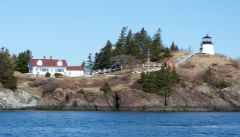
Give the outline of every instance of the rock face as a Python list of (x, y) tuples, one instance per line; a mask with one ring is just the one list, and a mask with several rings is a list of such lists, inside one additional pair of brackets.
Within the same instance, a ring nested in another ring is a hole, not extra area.
[(20, 109), (29, 107), (33, 107), (37, 105), (37, 101), (40, 97), (35, 95), (35, 96), (33, 95), (31, 91), (27, 89), (23, 90), (18, 89), (17, 91), (13, 92), (12, 90), (6, 89), (2, 92), (0, 92), (0, 109)]
[(193, 87), (185, 88), (178, 87), (170, 97), (166, 98), (167, 102), (167, 107), (165, 104), (165, 98), (161, 96), (154, 93), (147, 93), (140, 90), (133, 89), (127, 88), (123, 88), (117, 91), (113, 91), (112, 93), (94, 92), (79, 93), (75, 91), (64, 89), (57, 88), (54, 92), (40, 95), (36, 96), (31, 89), (19, 89), (14, 92), (7, 89), (0, 92), (0, 109), (49, 109), (72, 110), (89, 110), (112, 111), (118, 110), (121, 111), (240, 111), (240, 85), (234, 84), (230, 87), (220, 90), (213, 89), (204, 84)]

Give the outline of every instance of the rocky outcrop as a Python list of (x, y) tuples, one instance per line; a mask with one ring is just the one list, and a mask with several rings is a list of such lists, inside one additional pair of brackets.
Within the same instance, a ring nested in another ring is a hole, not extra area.
[(167, 98), (167, 107), (165, 104), (165, 98), (161, 96), (154, 93), (147, 93), (140, 90), (127, 88), (123, 88), (117, 91), (113, 91), (112, 93), (95, 92), (91, 92), (79, 93), (73, 90), (57, 88), (54, 92), (45, 94), (37, 95), (30, 89), (19, 89), (14, 92), (7, 89), (0, 92), (0, 109), (49, 109), (72, 110), (84, 110), (117, 111), (117, 110), (122, 111), (240, 111), (240, 84), (234, 84), (230, 87), (220, 90), (213, 89), (205, 84), (201, 84), (203, 85), (192, 86), (185, 88), (177, 87), (171, 96)]
[(0, 109), (21, 109), (29, 107), (33, 107), (37, 106), (38, 99), (42, 98), (41, 97), (36, 95), (33, 95), (31, 90), (27, 89), (21, 90), (23, 89), (18, 89), (17, 91), (13, 92), (12, 90), (6, 89), (5, 90), (0, 92)]

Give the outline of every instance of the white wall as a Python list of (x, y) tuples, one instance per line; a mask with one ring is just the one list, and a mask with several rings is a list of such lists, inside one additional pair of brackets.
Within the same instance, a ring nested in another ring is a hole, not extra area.
[(203, 53), (212, 55), (216, 54), (214, 52), (214, 49), (213, 44), (202, 44), (202, 48), (201, 53)]
[(80, 77), (84, 76), (84, 71), (82, 70), (67, 70), (67, 74), (66, 72), (67, 76), (72, 77)]
[[(36, 76), (40, 76), (44, 77), (47, 72), (49, 72), (51, 75), (51, 77), (54, 77), (54, 74), (57, 73), (62, 73), (60, 74), (65, 75), (67, 71), (66, 68), (67, 67), (42, 67), (38, 66), (36, 67), (32, 67), (32, 72), (31, 73)], [(56, 72), (56, 69), (63, 69), (63, 72)], [(42, 71), (41, 71), (42, 68), (45, 68), (49, 70), (44, 72)]]

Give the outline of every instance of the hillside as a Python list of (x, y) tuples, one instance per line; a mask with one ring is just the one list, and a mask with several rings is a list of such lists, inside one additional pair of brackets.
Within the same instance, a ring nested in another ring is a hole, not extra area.
[[(240, 111), (240, 84), (238, 71), (239, 69), (239, 62), (220, 55), (206, 55), (198, 54), (179, 66), (176, 70), (180, 77), (181, 82), (174, 87), (172, 95), (168, 99), (168, 105), (164, 105), (164, 97), (157, 94), (144, 92), (140, 84), (136, 82), (140, 77), (140, 74), (136, 74), (120, 78), (106, 78), (106, 75), (117, 75), (135, 70), (126, 70), (109, 74), (101, 75), (91, 78), (65, 78), (61, 79), (41, 78), (29, 77), (21, 73), (15, 72), (15, 75), (18, 79), (18, 88), (14, 93), (13, 91), (1, 88), (0, 91), (0, 109), (44, 109), (89, 110), (118, 110), (141, 111)], [(228, 87), (221, 89), (209, 85), (203, 81), (202, 76), (210, 66), (217, 80), (224, 80), (228, 83)], [(188, 53), (185, 52), (175, 52), (170, 59), (175, 60), (179, 60)], [(107, 81), (112, 88), (112, 92), (108, 93), (99, 90)], [(140, 68), (136, 71), (143, 71), (145, 70)], [(84, 92), (81, 91), (82, 88)]]

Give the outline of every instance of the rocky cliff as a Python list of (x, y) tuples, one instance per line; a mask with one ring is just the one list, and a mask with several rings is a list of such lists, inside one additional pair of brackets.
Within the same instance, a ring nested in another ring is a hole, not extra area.
[(41, 96), (32, 94), (35, 93), (29, 89), (19, 89), (14, 92), (7, 89), (0, 92), (0, 109), (58, 109), (63, 110), (89, 110), (112, 111), (118, 110), (123, 111), (240, 111), (240, 85), (236, 84), (230, 87), (220, 90), (214, 90), (210, 88), (206, 85), (201, 85), (193, 87), (188, 87), (187, 89), (179, 88), (167, 99), (167, 107), (165, 104), (165, 98), (154, 93), (147, 93), (140, 90), (133, 89), (127, 88), (122, 88), (121, 90), (106, 94), (102, 92), (103, 93), (86, 92), (88, 93), (78, 93), (74, 91), (68, 90), (64, 91), (59, 89), (55, 90), (52, 94), (49, 93)]

